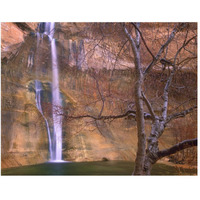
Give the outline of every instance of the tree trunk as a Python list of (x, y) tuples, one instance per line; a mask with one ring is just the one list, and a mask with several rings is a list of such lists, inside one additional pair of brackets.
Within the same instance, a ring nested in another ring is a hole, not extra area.
[(140, 33), (138, 32), (139, 24), (140, 23), (137, 23), (135, 33), (136, 31), (136, 37), (134, 40), (132, 36), (128, 31), (124, 25), (124, 31), (128, 40), (129, 40), (134, 56), (134, 60), (136, 76), (135, 91), (135, 99), (136, 113), (137, 129), (138, 141), (137, 148), (138, 146), (135, 164), (134, 175), (142, 175), (143, 173), (143, 169), (145, 157), (146, 139), (144, 124), (145, 124), (144, 117), (143, 98), (142, 93), (143, 79), (143, 75), (140, 58)]
[(143, 81), (143, 77), (137, 73), (138, 79), (135, 86), (135, 93), (136, 111), (137, 115), (136, 116), (137, 126), (138, 142), (138, 146), (136, 160), (134, 174), (137, 175), (141, 175), (144, 163), (145, 155), (146, 141), (146, 137), (144, 127), (144, 118), (143, 103), (141, 91), (141, 86)]
[(136, 53), (135, 57), (136, 73), (135, 95), (136, 114), (137, 128), (138, 142), (138, 146), (135, 164), (134, 175), (142, 175), (143, 173), (143, 169), (145, 157), (146, 139), (145, 131), (144, 126), (145, 121), (144, 120), (144, 113), (143, 104), (142, 91), (143, 79), (143, 75), (140, 64), (140, 56), (139, 49)]
[(155, 119), (154, 119), (152, 124), (150, 136), (149, 135), (147, 143), (148, 141), (146, 152), (145, 160), (143, 170), (143, 174), (148, 175), (150, 175), (153, 163), (154, 165), (158, 159), (158, 151), (159, 153), (158, 140), (160, 136), (161, 136), (164, 131), (165, 126), (164, 125), (164, 121), (163, 121), (157, 116), (155, 116)]
[(145, 160), (143, 170), (143, 174), (148, 175), (150, 175), (152, 166), (155, 162), (157, 153), (159, 150), (158, 145), (159, 129), (159, 119), (156, 117), (154, 120), (153, 124), (152, 124), (150, 136), (148, 138), (148, 142), (146, 152)]

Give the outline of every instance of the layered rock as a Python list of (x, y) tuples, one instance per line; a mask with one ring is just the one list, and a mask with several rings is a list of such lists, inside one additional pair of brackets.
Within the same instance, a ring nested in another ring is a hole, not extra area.
[(32, 31), (33, 32), (36, 30), (38, 23), (15, 23), (3, 22), (5, 23), (1, 23), (1, 59), (5, 61), (6, 61), (10, 59), (14, 56), (15, 56), (23, 42), (24, 42), (25, 36), (28, 34)]
[[(43, 107), (45, 115), (48, 117), (49, 113), (49, 109), (48, 105), (51, 104), (51, 92), (48, 92), (51, 87), (52, 76), (51, 65), (51, 55), (48, 37), (45, 34), (38, 38), (36, 33), (30, 34), (21, 30), (14, 24), (4, 24), (3, 29), (9, 27), (8, 31), (10, 35), (9, 39), (3, 33), (2, 38), (2, 45), (3, 59), (7, 58), (8, 60), (2, 63), (2, 144), (2, 167), (11, 167), (15, 166), (33, 164), (47, 161), (49, 158), (47, 132), (45, 122), (37, 108), (35, 98), (34, 80), (39, 80), (43, 85), (44, 90), (43, 95)], [(103, 122), (98, 122), (99, 131), (94, 123), (87, 120), (80, 120), (69, 122), (65, 122), (63, 126), (63, 159), (79, 161), (101, 160), (105, 157), (112, 160), (127, 159), (134, 158), (134, 149), (130, 139), (126, 139), (129, 145), (123, 145), (118, 137), (114, 132), (116, 126), (113, 126), (113, 130)], [(70, 37), (66, 39), (66, 32), (64, 38), (59, 31), (56, 33), (59, 64), (60, 68), (60, 83), (61, 95), (64, 102), (63, 104), (66, 112), (75, 111), (84, 114), (84, 108), (80, 104), (87, 104), (91, 100), (89, 96), (85, 96), (85, 92), (93, 94), (94, 100), (98, 100), (99, 96), (94, 78), (80, 69), (87, 70), (87, 65), (83, 62), (85, 45), (82, 37)], [(101, 106), (99, 103), (95, 106), (88, 105), (86, 109), (93, 115), (97, 115)], [(12, 49), (13, 45), (21, 45), (16, 50)], [(36, 48), (39, 42), (41, 48)], [(113, 108), (119, 106), (112, 104)], [(83, 126), (84, 130), (78, 130)], [(128, 134), (132, 135), (132, 129)], [(9, 47), (10, 51), (4, 50)]]

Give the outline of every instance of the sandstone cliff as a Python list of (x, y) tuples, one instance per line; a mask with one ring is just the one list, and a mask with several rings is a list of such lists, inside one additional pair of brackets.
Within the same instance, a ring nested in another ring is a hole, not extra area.
[[(51, 54), (48, 36), (41, 34), (42, 24), (38, 28), (38, 23), (2, 23), (2, 109), (2, 168), (46, 162), (49, 158), (47, 130), (44, 119), (41, 115), (36, 106), (34, 81), (37, 80), (42, 84), (42, 104), (45, 117), (49, 117), (51, 101), (52, 72), (51, 67)], [(111, 36), (109, 34), (104, 37), (100, 34), (98, 24), (78, 23), (57, 23), (55, 34), (59, 65), (60, 91), (62, 98), (65, 113), (76, 115), (83, 115), (87, 113), (97, 117), (102, 107), (102, 98), (99, 92), (98, 83), (102, 93), (106, 99), (103, 112), (104, 115), (120, 114), (128, 109), (128, 106), (134, 106), (133, 98), (134, 96), (133, 86), (134, 82), (133, 61), (132, 63), (133, 55), (129, 54), (130, 50), (129, 46), (119, 57), (118, 53), (126, 41), (122, 40), (123, 36), (116, 33)], [(137, 146), (136, 123), (134, 119), (128, 118), (106, 122), (102, 121), (96, 121), (88, 118), (68, 121), (63, 120), (63, 160), (86, 161), (101, 160), (105, 158), (112, 160), (134, 160)], [(156, 90), (163, 87), (163, 83), (158, 82), (156, 87), (155, 83), (160, 72), (157, 74), (150, 74), (150, 78), (153, 82), (146, 87)], [(169, 130), (167, 136), (162, 139), (161, 148), (166, 147), (174, 141)], [(191, 94), (189, 85), (193, 83), (195, 88), (196, 79), (195, 74), (191, 73), (188, 84), (188, 94), (191, 98), (196, 94)], [(180, 92), (178, 96), (173, 96), (174, 94), (178, 94), (178, 89), (173, 88), (172, 99), (180, 99), (186, 96)], [(143, 63), (148, 63), (150, 58), (144, 50)], [(112, 24), (108, 24), (103, 25), (104, 31), (113, 28)], [(151, 27), (145, 25), (146, 29), (145, 35), (150, 34)], [(176, 82), (180, 83), (182, 77), (187, 75), (181, 73)], [(159, 38), (154, 45), (154, 51), (159, 47), (155, 46), (159, 42)], [(117, 30), (120, 27), (114, 26)], [(148, 45), (152, 42), (148, 40)], [(158, 109), (159, 113), (159, 106), (155, 105)], [(158, 96), (161, 95), (158, 90)], [(150, 92), (149, 96), (153, 98)]]

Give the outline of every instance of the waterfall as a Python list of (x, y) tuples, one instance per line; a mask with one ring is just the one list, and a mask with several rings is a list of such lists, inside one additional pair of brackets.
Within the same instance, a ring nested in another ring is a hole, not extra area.
[(50, 158), (52, 158), (53, 154), (52, 143), (50, 131), (49, 124), (46, 118), (43, 113), (41, 103), (41, 92), (43, 88), (42, 89), (42, 84), (37, 80), (35, 80), (35, 91), (36, 105), (37, 107), (44, 119), (46, 124), (47, 130), (48, 135), (49, 145)]
[[(54, 38), (54, 33), (55, 23), (51, 23), (49, 22), (44, 24), (44, 31), (42, 34), (42, 39), (44, 34), (48, 35), (50, 43), (51, 43), (51, 49), (52, 71), (52, 108), (53, 130), (53, 134), (51, 134), (49, 126), (49, 124), (43, 113), (41, 103), (41, 95), (42, 85), (39, 81), (35, 80), (36, 98), (36, 104), (38, 109), (42, 115), (45, 121), (47, 129), (48, 135), (49, 143), (50, 161), (57, 162), (62, 161), (62, 106), (59, 89), (59, 72), (58, 68), (59, 68), (57, 59), (57, 55), (56, 42)], [(37, 33), (37, 48), (39, 47), (40, 39), (40, 35), (41, 34)]]
[(53, 105), (52, 109), (53, 117), (54, 133), (55, 149), (55, 153), (53, 159), (54, 160), (62, 160), (62, 107), (59, 89), (59, 73), (58, 69), (57, 52), (55, 40), (53, 37), (54, 35), (54, 28), (55, 24), (53, 23), (49, 23), (51, 24), (47, 27), (50, 27), (49, 35), (51, 43), (51, 47), (52, 65), (52, 105)]

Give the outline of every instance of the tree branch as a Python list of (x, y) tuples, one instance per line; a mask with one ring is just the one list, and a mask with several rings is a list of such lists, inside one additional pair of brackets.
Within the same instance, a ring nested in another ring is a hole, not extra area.
[(113, 70), (115, 70), (116, 64), (119, 57), (123, 49), (128, 41), (127, 39), (123, 44), (118, 53), (117, 54), (114, 65)]
[(137, 47), (139, 50), (140, 42), (140, 34), (138, 30), (139, 30), (140, 24), (139, 22), (135, 24), (135, 27), (138, 27), (136, 28), (135, 29), (136, 36), (135, 40), (136, 40)]
[(155, 57), (145, 70), (144, 73), (145, 74), (147, 74), (150, 70), (152, 67), (157, 61), (160, 57), (164, 50), (170, 43), (174, 38), (177, 32), (178, 32), (183, 28), (185, 27), (185, 23), (180, 23), (182, 24), (177, 25), (173, 30), (170, 35), (167, 41), (163, 44)]
[(192, 56), (194, 57), (188, 57), (176, 64), (178, 66), (185, 62), (189, 62), (190, 60), (197, 59), (197, 56)]
[(130, 43), (132, 48), (133, 54), (134, 52), (134, 57), (136, 57), (136, 53), (138, 50), (137, 45), (133, 38), (125, 26), (125, 24), (123, 28), (125, 29), (123, 29), (126, 35), (126, 36)]
[(168, 156), (182, 150), (190, 147), (197, 146), (197, 138), (193, 139), (185, 140), (175, 145), (170, 148), (160, 151), (157, 154), (157, 160), (162, 158), (163, 157)]
[(163, 110), (162, 115), (163, 119), (166, 120), (167, 116), (168, 104), (168, 100), (169, 88), (171, 84), (173, 76), (175, 72), (175, 68), (174, 66), (173, 70), (172, 70), (170, 75), (167, 81), (164, 89), (163, 97), (164, 101), (163, 106), (162, 112)]
[(173, 111), (177, 110), (178, 108), (187, 103), (193, 100), (197, 100), (197, 97), (193, 97), (195, 98), (190, 98), (190, 99), (183, 102), (176, 107)]
[(176, 60), (178, 55), (183, 48), (188, 45), (190, 41), (191, 41), (197, 37), (197, 35), (196, 35), (191, 38), (186, 42), (186, 39), (183, 44), (178, 50), (175, 56), (174, 61), (174, 65), (175, 67)]
[(173, 70), (172, 70), (170, 75), (166, 83), (164, 90), (163, 99), (164, 99), (163, 110), (162, 116), (165, 121), (167, 117), (168, 101), (169, 87), (170, 87), (174, 74), (176, 70), (176, 60), (178, 55), (184, 47), (188, 45), (190, 41), (191, 41), (197, 37), (195, 36), (191, 38), (186, 42), (186, 38), (183, 43), (183, 45), (177, 50), (174, 60), (172, 67), (173, 65)]
[(142, 40), (147, 50), (151, 55), (154, 60), (155, 58), (155, 57), (151, 51), (150, 50), (146, 43), (140, 30), (135, 23), (131, 23), (134, 27), (139, 33)]
[(99, 118), (101, 116), (104, 108), (105, 99), (103, 95), (100, 90), (99, 83), (96, 77), (95, 76), (94, 74), (93, 78), (95, 79), (98, 92), (100, 96), (102, 103), (102, 107), (99, 114)]
[[(98, 117), (91, 115), (87, 115), (89, 114), (85, 115), (73, 116), (63, 114), (61, 115), (64, 115), (65, 119), (70, 120), (78, 119), (87, 118), (91, 118), (95, 120), (105, 120), (118, 119), (130, 116), (130, 117), (135, 118), (136, 118), (136, 111), (129, 111), (131, 110), (127, 111), (126, 113), (120, 115), (116, 115), (100, 116), (96, 116)], [(144, 118), (147, 120), (153, 119), (152, 118), (152, 116), (148, 113), (145, 112), (144, 114)]]
[(182, 111), (178, 113), (173, 114), (167, 117), (167, 119), (165, 123), (166, 124), (170, 122), (171, 120), (184, 117), (188, 114), (192, 112), (193, 112), (193, 110), (197, 108), (197, 106), (193, 106), (195, 107), (192, 107), (186, 110)]
[(155, 114), (153, 108), (151, 104), (142, 91), (142, 94), (144, 101), (148, 108), (150, 113), (152, 115), (153, 121), (155, 118)]

